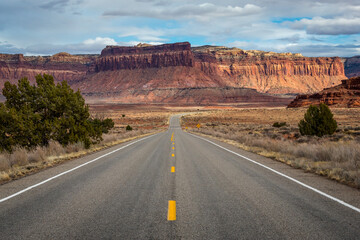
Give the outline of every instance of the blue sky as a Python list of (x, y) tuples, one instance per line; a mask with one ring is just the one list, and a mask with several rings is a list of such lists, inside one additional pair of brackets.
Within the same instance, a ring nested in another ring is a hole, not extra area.
[(154, 44), (188, 41), (194, 46), (205, 45), (217, 45), (241, 48), (247, 50), (253, 49), (267, 51), (301, 53), (306, 56), (337, 56), (346, 57), (360, 55), (360, 0), (354, 0), (304, 0), (300, 1), (270, 0), (211, 0), (205, 1), (189, 0), (100, 0), (0, 0), (0, 53), (22, 53), (28, 55), (50, 55), (63, 51), (75, 54), (94, 53), (99, 54), (106, 45), (116, 45), (133, 46), (140, 42)]

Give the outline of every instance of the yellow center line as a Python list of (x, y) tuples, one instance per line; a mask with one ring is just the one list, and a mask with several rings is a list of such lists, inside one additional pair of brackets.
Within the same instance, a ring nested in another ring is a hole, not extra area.
[(172, 166), (171, 168), (171, 172), (174, 173), (175, 171), (175, 166)]
[(176, 147), (172, 147), (173, 151), (175, 148)]
[(173, 141), (173, 146), (175, 144)]
[(170, 221), (175, 221), (176, 219), (176, 201), (172, 200), (169, 200), (168, 203), (168, 215), (167, 220)]
[(172, 154), (172, 157), (176, 156), (174, 155), (176, 154)]

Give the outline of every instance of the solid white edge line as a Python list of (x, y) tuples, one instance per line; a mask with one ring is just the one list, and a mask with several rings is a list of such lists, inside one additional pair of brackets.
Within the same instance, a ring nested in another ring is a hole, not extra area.
[(138, 142), (139, 142), (154, 136), (158, 134), (153, 134), (155, 135), (148, 136), (135, 141), (128, 144), (112, 151), (96, 158), (80, 165), (71, 169), (56, 175), (43, 181), (31, 186), (26, 188), (7, 197), (0, 199), (0, 203), (10, 199), (16, 196), (28, 191), (41, 185), (59, 177), (66, 174), (71, 172), (77, 169), (87, 165), (100, 159), (111, 154), (123, 149)]
[(201, 139), (210, 143), (218, 147), (236, 155), (245, 159), (251, 162), (269, 170), (275, 173), (292, 181), (304, 187), (309, 189), (338, 203), (360, 213), (360, 209), (341, 200), (323, 192), (306, 184), (299, 181), (293, 178), (275, 170), (267, 166), (253, 160), (247, 157), (228, 149), (217, 144), (211, 141), (193, 134), (189, 133), (187, 133), (197, 138)]

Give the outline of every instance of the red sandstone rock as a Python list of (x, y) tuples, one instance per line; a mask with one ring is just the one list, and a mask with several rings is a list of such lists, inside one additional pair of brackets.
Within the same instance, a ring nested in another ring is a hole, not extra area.
[(324, 88), (339, 84), (341, 79), (346, 78), (344, 74), (344, 67), (340, 58), (310, 58), (297, 54), (285, 53), (287, 54), (281, 54), (258, 51), (245, 51), (237, 48), (211, 47), (206, 46), (193, 49), (195, 56), (196, 66), (211, 76), (215, 75), (222, 79), (223, 85), (237, 87), (242, 87), (253, 88), (260, 92), (283, 94), (284, 93), (310, 93), (318, 91)]
[(193, 67), (194, 58), (189, 43), (185, 42), (186, 43), (167, 44), (155, 46), (135, 47), (130, 47), (108, 46), (103, 50), (100, 56), (96, 61), (95, 71), (98, 72), (111, 70), (112, 71), (124, 69), (133, 69), (156, 68), (175, 66), (186, 66)]
[(24, 77), (27, 77), (31, 83), (34, 83), (36, 75), (46, 73), (54, 76), (55, 81), (72, 80), (78, 79), (84, 76), (89, 72), (93, 72), (96, 55), (80, 55), (76, 56), (65, 53), (60, 53), (52, 56), (40, 57), (42, 56), (35, 57), (33, 56), (29, 57), (18, 54), (13, 55), (9, 54), (0, 54), (0, 86), (1, 88), (6, 80), (16, 84), (18, 80)]
[[(52, 74), (56, 81), (67, 80), (74, 89), (80, 89), (83, 94), (89, 98), (106, 99), (109, 95), (113, 99), (119, 98), (123, 101), (143, 101), (156, 102), (169, 101), (182, 102), (180, 92), (187, 102), (196, 101), (192, 94), (207, 94), (207, 96), (196, 96), (196, 99), (212, 99), (208, 96), (212, 95), (215, 102), (228, 102), (228, 98), (238, 101), (246, 101), (243, 97), (227, 98), (220, 93), (228, 88), (250, 88), (262, 93), (280, 94), (293, 93), (312, 93), (337, 84), (344, 78), (344, 66), (339, 58), (309, 58), (296, 54), (288, 53), (284, 54), (256, 51), (246, 51), (235, 48), (217, 47), (207, 46), (192, 48), (189, 43), (166, 44), (155, 46), (143, 45), (136, 47), (107, 46), (100, 55), (72, 55), (65, 53), (60, 53), (50, 57), (27, 57), (20, 54), (16, 55), (0, 54), (0, 84), (7, 80), (14, 82), (23, 77), (28, 77), (33, 83), (35, 75), (42, 73)], [(209, 89), (205, 91), (193, 90), (201, 88)], [(179, 89), (194, 89), (186, 91)], [(268, 95), (262, 95), (265, 100)]]
[(339, 107), (360, 107), (360, 76), (355, 78), (348, 79), (346, 80), (342, 80), (342, 84), (334, 87), (325, 89), (317, 93), (310, 95), (299, 95), (287, 106), (290, 108), (301, 107), (311, 105), (318, 105), (322, 103), (329, 105), (335, 105)]

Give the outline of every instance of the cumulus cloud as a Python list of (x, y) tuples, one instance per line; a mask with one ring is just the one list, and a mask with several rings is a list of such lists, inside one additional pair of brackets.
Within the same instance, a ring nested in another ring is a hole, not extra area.
[(299, 44), (295, 45), (288, 46), (283, 50), (290, 52), (297, 52), (301, 53), (305, 56), (313, 57), (317, 57), (321, 56), (325, 57), (336, 56), (350, 56), (359, 55), (360, 53), (360, 45), (356, 44), (344, 44), (346, 45), (338, 44)]
[(226, 45), (230, 47), (234, 47), (246, 50), (253, 50), (258, 49), (259, 46), (256, 44), (252, 42), (242, 41), (233, 41), (235, 42), (231, 42), (227, 44)]
[(164, 42), (168, 40), (168, 39), (162, 37), (167, 34), (169, 33), (165, 30), (161, 29), (154, 29), (146, 27), (127, 27), (121, 29), (121, 33), (117, 36), (122, 37), (134, 37), (138, 39), (139, 41), (150, 42)]
[(351, 19), (339, 17), (331, 19), (328, 19), (320, 17), (315, 17), (311, 19), (302, 19), (291, 24), (292, 28), (297, 29), (305, 29), (308, 34), (325, 35), (339, 35), (360, 34), (360, 18), (351, 18)]
[(43, 55), (46, 54), (53, 54), (64, 51), (73, 54), (84, 54), (88, 53), (95, 54), (99, 54), (103, 48), (104, 48), (108, 45), (117, 45), (120, 43), (117, 43), (114, 39), (106, 37), (97, 37), (93, 39), (87, 39), (80, 43), (66, 44), (59, 44), (57, 45), (53, 44), (49, 44), (33, 45), (26, 48), (26, 51), (30, 53), (39, 54)]
[[(7, 53), (17, 53), (13, 51), (21, 51), (18, 53), (24, 53), (27, 55), (52, 55), (61, 52), (67, 52), (73, 54), (100, 54), (101, 50), (108, 45), (132, 45), (124, 42), (117, 43), (114, 39), (110, 38), (102, 37), (97, 37), (94, 39), (88, 39), (80, 43), (64, 44), (53, 44), (49, 43), (41, 44), (37, 44), (31, 45), (21, 49), (15, 48), (8, 48)], [(0, 52), (3, 48), (0, 42)], [(11, 46), (11, 44), (7, 44)]]
[(1, 50), (7, 49), (6, 53), (25, 53), (25, 55), (52, 55), (61, 52), (67, 52), (71, 54), (100, 54), (102, 49), (109, 45), (134, 46), (140, 43), (147, 43), (152, 45), (156, 45), (163, 44), (163, 42), (149, 41), (141, 41), (117, 42), (111, 38), (96, 37), (95, 39), (88, 39), (80, 43), (64, 44), (39, 44), (31, 45), (27, 47), (19, 49), (14, 46), (10, 44), (4, 45), (0, 42), (0, 52), (6, 52)]
[(13, 44), (11, 44), (6, 41), (0, 41), (0, 53), (10, 53), (14, 54), (17, 53), (23, 53), (23, 49), (21, 48), (19, 48)]
[(100, 46), (107, 45), (115, 45), (117, 44), (115, 40), (111, 38), (107, 38), (97, 37), (94, 39), (88, 39), (83, 42), (86, 45), (102, 45)]
[(10, 1), (0, 1), (0, 52), (39, 54), (51, 54), (61, 51), (66, 51), (70, 53), (99, 53), (104, 46), (117, 44), (122, 45), (134, 45), (139, 42), (154, 43), (159, 44), (168, 42), (189, 41), (194, 45), (202, 45), (206, 44), (235, 46), (245, 49), (291, 51), (301, 52), (302, 47), (307, 54), (313, 49), (314, 54), (330, 55), (336, 53), (342, 56), (359, 54), (357, 48), (342, 48), (337, 46), (344, 46), (356, 40), (360, 41), (360, 0), (304, 0), (300, 1), (278, 0), (227, 0), (223, 1), (213, 0), (196, 1), (192, 0), (104, 0), (100, 1), (96, 0), (12, 0)]
[(124, 9), (118, 10), (105, 11), (102, 16), (104, 16), (139, 17), (145, 17), (161, 19), (172, 19), (191, 18), (201, 20), (212, 18), (228, 17), (236, 17), (252, 15), (260, 13), (262, 9), (258, 6), (251, 4), (247, 4), (243, 7), (234, 6), (225, 6), (217, 5), (210, 3), (204, 3), (197, 5), (187, 5), (174, 7), (166, 9), (160, 9), (160, 8), (149, 10), (145, 8)]

